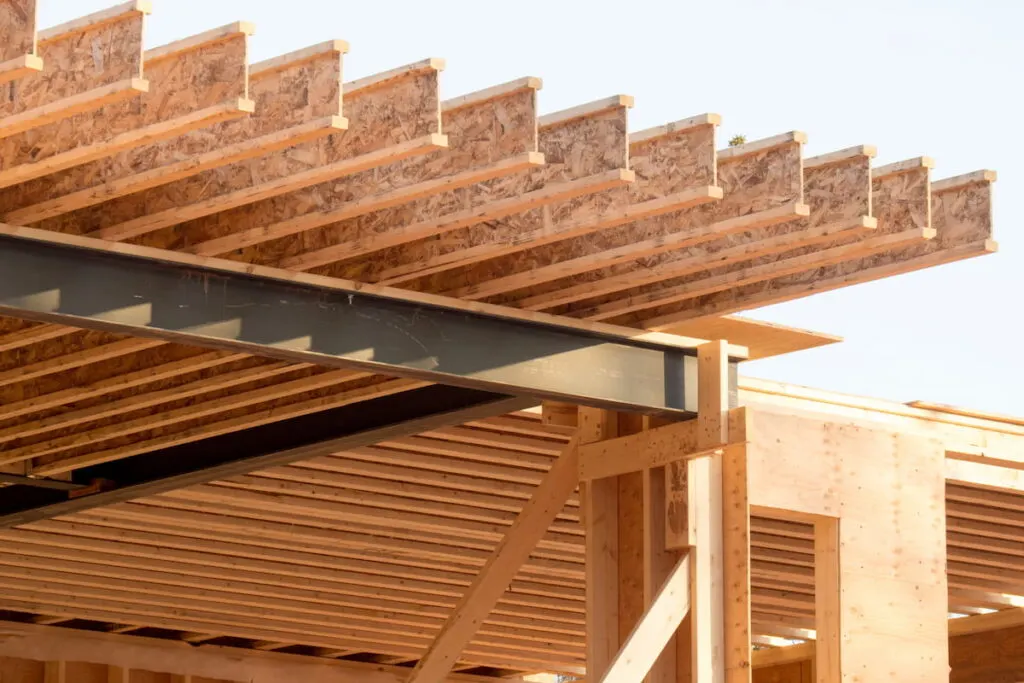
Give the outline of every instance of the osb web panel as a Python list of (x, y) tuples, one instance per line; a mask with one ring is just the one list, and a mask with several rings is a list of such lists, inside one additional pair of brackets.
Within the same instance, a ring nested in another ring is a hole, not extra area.
[[(0, 62), (37, 52), (45, 68), (0, 82), (0, 131), (20, 131), (0, 138), (0, 217), (7, 223), (330, 275), (640, 327), (655, 327), (754, 307), (992, 251), (991, 172), (934, 182), (923, 159), (873, 169), (868, 147), (805, 159), (803, 133), (792, 132), (721, 150), (716, 143), (717, 114), (693, 115), (644, 132), (628, 130), (629, 97), (620, 95), (538, 117), (539, 79), (527, 78), (442, 101), (443, 61), (434, 58), (344, 82), (344, 43), (335, 40), (252, 66), (248, 59), (249, 25), (198, 26), (196, 36), (142, 52), (143, 3), (134, 3), (36, 34), (34, 2), (1, 0)], [(336, 655), (408, 662), (418, 657), (569, 436), (529, 415), (514, 415), (4, 532), (2, 605), (12, 610), (240, 639), (267, 647), (305, 645)], [(418, 383), (0, 317), (0, 468), (7, 472), (47, 476), (412, 388)], [(580, 672), (584, 657), (582, 542), (577, 505), (572, 499), (464, 656), (464, 665), (515, 671)], [(806, 530), (767, 519), (755, 523), (755, 620), (764, 635), (807, 625), (809, 600)], [(958, 557), (951, 570), (951, 592), (1007, 584), (970, 552), (977, 537), (956, 545)]]

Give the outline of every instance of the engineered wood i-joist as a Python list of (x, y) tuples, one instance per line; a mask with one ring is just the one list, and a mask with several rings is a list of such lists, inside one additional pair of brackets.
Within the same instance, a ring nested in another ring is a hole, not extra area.
[(480, 274), (476, 282), (447, 292), (461, 298), (483, 299), (528, 308), (557, 310), (561, 306), (633, 284), (659, 264), (666, 270), (672, 261), (681, 259), (699, 245), (725, 239), (730, 235), (794, 219), (808, 210), (802, 203), (801, 134), (791, 134), (718, 152), (717, 179), (724, 193), (724, 199), (711, 204), (617, 228), (589, 237), (553, 245), (549, 261), (536, 264), (529, 262), (529, 251), (522, 256), (523, 263), (515, 271), (531, 271), (514, 274), (489, 272)]
[[(539, 120), (538, 147), (545, 156), (545, 165), (529, 172), (471, 187), (456, 195), (445, 195), (405, 207), (406, 213), (382, 214), (357, 218), (338, 227), (340, 242), (284, 260), (280, 264), (287, 269), (313, 270), (336, 276), (351, 277), (357, 273), (360, 280), (376, 281), (379, 268), (394, 262), (402, 250), (397, 245), (431, 238), (480, 223), (499, 219), (526, 210), (623, 184), (632, 180), (625, 147), (626, 111), (630, 102), (617, 97), (576, 110), (570, 110)], [(348, 267), (343, 263), (331, 267), (337, 261), (352, 259), (382, 250), (370, 258), (356, 260)]]
[[(147, 51), (145, 57), (148, 91), (136, 100), (106, 105), (96, 113), (79, 114), (4, 141), (1, 148), (9, 150), (0, 177), (0, 188), (37, 179), (120, 153), (140, 154), (151, 144), (252, 112), (254, 104), (247, 97), (247, 35), (253, 31), (251, 26), (241, 22)], [(0, 193), (4, 213), (19, 206), (19, 189)], [(121, 163), (132, 162), (133, 156), (120, 158)], [(39, 192), (30, 183), (26, 191)], [(141, 146), (142, 152), (131, 152)]]
[[(494, 223), (458, 231), (440, 239), (406, 247), (397, 263), (381, 273), (378, 279), (388, 284), (406, 283), (410, 288), (437, 291), (452, 288), (459, 277), (459, 271), (474, 263), (509, 256), (527, 250), (534, 259), (537, 249), (551, 243), (587, 235), (657, 215), (720, 199), (722, 191), (715, 185), (714, 130), (720, 119), (717, 115), (709, 114), (677, 122), (649, 131), (629, 134), (629, 167), (637, 180), (627, 186), (534, 210)], [(552, 153), (542, 143), (542, 152)], [(553, 150), (564, 156), (565, 150)]]
[(804, 193), (811, 211), (808, 217), (710, 245), (709, 249), (675, 261), (666, 267), (657, 267), (649, 280), (657, 280), (604, 297), (566, 308), (569, 315), (597, 319), (634, 319), (630, 314), (650, 307), (688, 300), (702, 294), (735, 287), (761, 276), (762, 272), (774, 273), (791, 260), (821, 259), (821, 248), (831, 248), (845, 255), (851, 250), (848, 242), (875, 230), (877, 222), (871, 215), (872, 199), (870, 160), (874, 153), (872, 148), (858, 147), (804, 161)]
[(539, 79), (525, 78), (441, 103), (441, 128), (449, 144), (444, 151), (360, 174), (326, 192), (317, 187), (297, 195), (291, 205), (256, 207), (252, 219), (256, 227), (198, 243), (189, 251), (211, 255), (236, 251), (235, 258), (278, 264), (301, 256), (304, 251), (326, 248), (350, 237), (352, 224), (381, 224), (410, 222), (446, 203), (459, 201), (472, 185), (519, 172), (544, 162), (536, 152), (535, 103)]
[(38, 56), (36, 24), (37, 16), (37, 0), (3, 0), (0, 4), (0, 84), (30, 75), (43, 69), (42, 59)]
[[(991, 187), (996, 175), (990, 171), (977, 172), (934, 182), (931, 188), (931, 227), (936, 232), (933, 238), (907, 246), (849, 260), (840, 263), (777, 278), (700, 298), (688, 304), (686, 311), (665, 313), (663, 318), (644, 325), (652, 329), (664, 329), (668, 319), (695, 319), (743, 310), (784, 301), (989, 253), (998, 250), (992, 238)], [(918, 226), (922, 215), (918, 209), (916, 219), (908, 216)], [(876, 212), (884, 207), (879, 196)]]
[[(240, 225), (263, 225), (259, 211), (280, 206), (300, 213), (310, 206), (307, 196), (330, 192), (359, 178), (367, 178), (365, 171), (444, 148), (447, 143), (441, 134), (438, 113), (438, 72), (444, 65), (437, 60), (430, 60), (341, 85), (349, 128), (282, 154), (264, 156), (242, 165), (238, 174), (233, 167), (214, 170), (111, 203), (111, 213), (92, 234), (110, 240), (132, 240), (139, 243), (166, 248), (182, 248), (233, 232)], [(148, 205), (155, 200), (163, 203), (155, 211)], [(312, 188), (292, 198), (291, 192)]]
[[(44, 64), (43, 71), (0, 86), (4, 91), (0, 103), (0, 138), (9, 138), (81, 113), (90, 112), (123, 99), (136, 97), (147, 90), (148, 84), (143, 78), (142, 36), (144, 15), (149, 12), (149, 2), (134, 0), (42, 32), (38, 36), (38, 50)], [(4, 168), (9, 168), (14, 160), (29, 158), (25, 153), (36, 141), (30, 137), (11, 144), (4, 143)], [(24, 13), (28, 7), (18, 7)]]
[[(218, 124), (165, 141), (150, 145), (143, 151), (94, 162), (19, 189), (18, 208), (6, 214), (5, 221), (13, 224), (28, 225), (130, 194), (169, 184), (212, 169), (240, 163), (255, 157), (275, 154), (344, 129), (348, 123), (341, 115), (341, 57), (348, 49), (343, 41), (329, 41), (312, 47), (251, 65), (249, 69), (249, 95), (254, 103), (254, 114)], [(77, 219), (81, 222), (95, 221), (93, 212), (82, 212)], [(41, 226), (59, 228), (62, 222), (44, 222)]]

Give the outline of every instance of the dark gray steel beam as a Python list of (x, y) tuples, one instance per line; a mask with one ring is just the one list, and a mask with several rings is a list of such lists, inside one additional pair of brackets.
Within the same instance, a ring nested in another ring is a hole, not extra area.
[(61, 243), (34, 230), (34, 238), (0, 234), (0, 314), (163, 339), (201, 346), (249, 351), (254, 354), (341, 367), (349, 367), (487, 391), (679, 417), (696, 412), (696, 349), (662, 341), (642, 340), (541, 316), (535, 319), (512, 312), (470, 310), (470, 306), (378, 288), (330, 287), (226, 269), (172, 262), (175, 257), (153, 258), (154, 249), (143, 256)]

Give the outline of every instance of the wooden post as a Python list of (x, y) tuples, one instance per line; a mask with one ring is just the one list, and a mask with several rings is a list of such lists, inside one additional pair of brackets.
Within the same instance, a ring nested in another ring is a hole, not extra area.
[[(709, 456), (686, 461), (687, 471), (687, 516), (693, 578), (691, 602), (692, 683), (725, 683), (724, 577), (722, 456)], [(698, 449), (728, 442), (728, 356), (725, 341), (705, 343), (699, 347), (698, 394)]]
[[(589, 680), (601, 680), (619, 649), (618, 563), (618, 477), (591, 480), (580, 485), (581, 502), (586, 534), (586, 602), (587, 672)], [(603, 410), (581, 407), (578, 416), (578, 441), (580, 445), (614, 437), (617, 433), (617, 420), (614, 414)]]
[[(666, 548), (665, 539), (666, 513), (665, 500), (666, 496), (665, 475), (665, 467), (647, 468), (643, 473), (644, 517), (644, 601), (647, 608), (651, 605), (660, 586), (663, 585), (679, 558), (679, 553)], [(671, 635), (661, 655), (654, 663), (647, 677), (647, 683), (677, 683), (677, 648), (676, 635)]]
[(840, 656), (841, 629), (840, 618), (840, 590), (839, 519), (827, 517), (816, 517), (814, 523), (814, 556), (815, 610), (815, 683), (841, 683)]

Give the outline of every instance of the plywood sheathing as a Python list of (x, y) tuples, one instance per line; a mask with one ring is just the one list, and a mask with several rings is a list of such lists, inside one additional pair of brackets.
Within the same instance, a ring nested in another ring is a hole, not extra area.
[[(536, 143), (544, 157), (544, 165), (519, 174), (482, 183), (453, 194), (438, 195), (388, 214), (362, 217), (343, 226), (340, 244), (283, 261), (283, 267), (302, 270), (313, 269), (324, 274), (376, 281), (381, 271), (403, 262), (403, 249), (390, 247), (447, 234), (483, 222), (498, 219), (562, 199), (579, 197), (629, 180), (625, 145), (626, 105), (617, 101), (611, 106), (601, 103), (584, 111), (540, 122)], [(345, 256), (347, 261), (373, 251), (382, 252), (354, 262), (350, 268), (343, 263), (323, 268)], [(524, 126), (525, 132), (532, 133), (538, 129), (535, 119)]]
[(166, 146), (158, 144), (199, 128), (252, 112), (252, 102), (247, 99), (247, 36), (252, 26), (236, 24), (148, 51), (146, 62), (148, 93), (133, 100), (109, 105), (92, 114), (80, 114), (5, 142), (10, 144), (28, 135), (36, 136), (39, 150), (30, 156), (13, 157), (0, 175), (0, 186), (8, 187), (17, 183), (27, 184), (0, 193), (0, 206), (5, 214), (49, 196), (51, 186), (62, 192), (89, 186), (111, 168), (137, 168)]
[[(635, 180), (627, 186), (588, 195), (573, 201), (554, 204), (503, 220), (460, 231), (421, 245), (411, 245), (405, 251), (402, 265), (391, 268), (381, 274), (381, 282), (424, 291), (449, 291), (479, 281), (487, 281), (514, 271), (536, 272), (558, 255), (563, 242), (583, 238), (599, 240), (612, 228), (721, 198), (721, 191), (715, 184), (714, 129), (720, 119), (715, 115), (704, 115), (629, 136), (629, 168)], [(520, 264), (528, 259), (528, 267)]]
[(256, 230), (274, 222), (276, 216), (293, 217), (309, 210), (318, 196), (330, 194), (348, 185), (371, 169), (439, 149), (446, 143), (439, 135), (438, 61), (432, 60), (341, 87), (348, 128), (320, 140), (256, 160), (232, 174), (230, 168), (209, 176), (209, 182), (204, 182), (208, 173), (182, 182), (181, 200), (163, 213), (149, 217), (142, 211), (131, 242), (164, 248), (200, 250), (203, 242), (230, 235), (242, 226)]
[[(61, 221), (41, 222), (46, 219), (187, 178), (208, 170), (245, 162), (250, 158), (277, 153), (344, 128), (346, 122), (341, 116), (341, 57), (348, 47), (340, 41), (332, 41), (252, 66), (249, 71), (249, 95), (254, 103), (254, 114), (188, 132), (175, 138), (79, 167), (38, 182), (21, 186), (16, 200), (20, 207), (5, 214), (5, 222), (20, 225), (38, 224), (42, 227), (61, 229)], [(209, 92), (196, 98), (196, 110), (218, 105), (224, 98), (220, 93)], [(81, 212), (75, 219), (78, 223), (98, 224), (97, 212)], [(160, 189), (175, 196), (182, 191), (180, 186)], [(132, 202), (147, 204), (147, 196), (136, 196)], [(242, 167), (235, 167), (222, 172), (238, 174)], [(152, 87), (161, 88), (159, 77)], [(166, 70), (155, 68), (158, 76)]]

